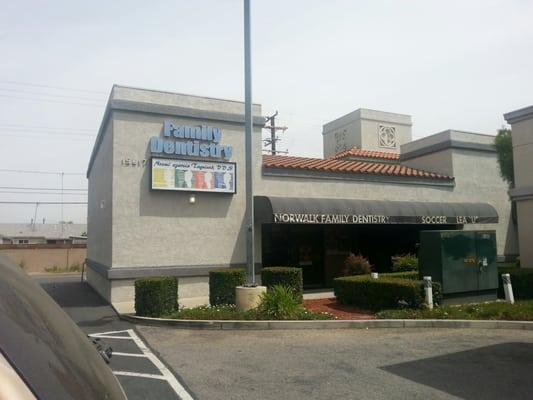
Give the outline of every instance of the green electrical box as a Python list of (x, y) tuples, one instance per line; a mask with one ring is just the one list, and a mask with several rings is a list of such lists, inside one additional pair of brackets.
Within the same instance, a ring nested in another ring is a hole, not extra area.
[(446, 304), (456, 304), (464, 302), (477, 302), (497, 299), (498, 278), (497, 273), (496, 235), (495, 231), (456, 231), (420, 231), (419, 266), (420, 279), (424, 276), (431, 276), (433, 281), (441, 283), (444, 302)]

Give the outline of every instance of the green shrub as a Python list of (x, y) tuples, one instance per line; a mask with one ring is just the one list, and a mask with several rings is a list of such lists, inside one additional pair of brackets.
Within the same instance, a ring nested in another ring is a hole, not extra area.
[(224, 268), (215, 270), (209, 272), (209, 300), (211, 305), (235, 304), (235, 287), (245, 284), (246, 280), (246, 273), (245, 269), (239, 268)]
[(403, 272), (396, 272), (379, 274), (379, 277), (388, 278), (397, 278), (413, 280), (419, 280), (419, 275), (418, 271), (407, 271)]
[[(417, 281), (410, 279), (394, 278), (381, 276), (377, 279), (373, 279), (367, 275), (362, 276), (356, 276), (336, 278), (334, 281), (334, 292), (338, 302), (341, 304), (353, 305), (364, 309), (377, 310), (389, 308), (405, 307), (418, 308), (423, 306), (424, 302), (424, 286), (423, 281)], [(433, 286), (433, 300), (436, 305), (442, 301), (442, 293), (440, 284), (434, 281)]]
[[(229, 305), (210, 306), (203, 306), (192, 308), (181, 308), (176, 312), (166, 315), (165, 318), (196, 320), (272, 320), (272, 316), (261, 312), (256, 308), (246, 311), (238, 311), (235, 305)], [(298, 305), (297, 311), (292, 319), (297, 320), (323, 320), (336, 319), (332, 314), (324, 312), (314, 312), (306, 310), (303, 306)]]
[(427, 309), (396, 309), (384, 310), (377, 313), (377, 317), (381, 319), (454, 319), (477, 320), (508, 320), (529, 321), (533, 320), (533, 300), (526, 300), (524, 301), (517, 301), (514, 305), (504, 302), (493, 302), (450, 306), (436, 307), (431, 310)]
[(178, 282), (177, 278), (171, 277), (157, 277), (153, 278), (144, 278), (135, 280), (135, 309), (137, 316), (158, 317), (175, 312), (178, 308)]
[(296, 294), (291, 287), (280, 285), (276, 285), (271, 288), (261, 296), (261, 301), (257, 309), (258, 313), (267, 319), (282, 320), (296, 319), (301, 309), (300, 301)]
[(261, 274), (262, 285), (266, 286), (269, 290), (276, 286), (281, 285), (290, 288), (294, 292), (295, 296), (300, 303), (303, 301), (303, 283), (302, 270), (301, 268), (283, 267), (268, 267), (262, 269)]
[(345, 276), (349, 276), (369, 274), (372, 269), (372, 267), (367, 258), (366, 258), (360, 254), (356, 255), (354, 253), (350, 253), (348, 257), (344, 260), (344, 269), (343, 271)]
[(501, 298), (505, 298), (501, 274), (505, 273), (509, 273), (511, 278), (511, 282), (515, 299), (520, 300), (533, 299), (533, 268), (523, 268), (506, 267), (498, 269), (498, 282), (499, 280), (498, 295)]
[(392, 271), (395, 272), (418, 271), (418, 259), (415, 255), (411, 254), (407, 254), (403, 255), (397, 255), (391, 257), (392, 265)]

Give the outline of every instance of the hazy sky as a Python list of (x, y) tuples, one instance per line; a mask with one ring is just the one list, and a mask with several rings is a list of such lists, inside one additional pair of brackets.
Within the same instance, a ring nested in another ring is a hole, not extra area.
[[(494, 134), (504, 123), (502, 113), (533, 104), (533, 80), (533, 1), (398, 1), (252, 0), (253, 100), (263, 105), (264, 115), (279, 109), (279, 123), (290, 127), (281, 145), (295, 155), (322, 156), (321, 125), (326, 122), (360, 107), (410, 114), (414, 118), (413, 134), (416, 139), (449, 128)], [(18, 187), (59, 188), (61, 180), (58, 174), (27, 174), (2, 171), (6, 169), (74, 173), (64, 177), (64, 188), (86, 188), (85, 171), (110, 88), (114, 83), (140, 87), (234, 99), (243, 99), (242, 0), (104, 1), (0, 1), (0, 201), (59, 201), (59, 195), (8, 193)], [(35, 211), (35, 205), (0, 205), (0, 222), (29, 222)], [(60, 207), (40, 205), (36, 219), (57, 222), (60, 218)], [(64, 219), (85, 222), (85, 206), (64, 206)], [(64, 201), (86, 201), (85, 195), (68, 195)]]

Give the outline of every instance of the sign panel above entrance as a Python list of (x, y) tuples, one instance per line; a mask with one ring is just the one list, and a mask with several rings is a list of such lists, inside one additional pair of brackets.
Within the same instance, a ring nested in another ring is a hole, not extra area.
[(370, 200), (308, 198), (302, 198), (255, 196), (254, 201), (255, 217), (256, 221), (261, 223), (292, 224), (429, 224), (454, 225), (498, 223), (498, 214), (492, 206), (486, 203), (451, 203), (429, 202), (388, 201)]

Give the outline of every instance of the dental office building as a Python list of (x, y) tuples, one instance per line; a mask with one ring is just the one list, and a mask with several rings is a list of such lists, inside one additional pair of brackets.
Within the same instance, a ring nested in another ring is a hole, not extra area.
[[(308, 288), (328, 287), (341, 272), (344, 260), (350, 252), (362, 253), (379, 272), (390, 269), (390, 256), (416, 251), (420, 231), (431, 229), (490, 229), (496, 231), (499, 260), (514, 258), (517, 252), (516, 235), (506, 183), (501, 179), (491, 135), (448, 130), (413, 141), (411, 116), (360, 108), (323, 126), (323, 158), (262, 154), (262, 130), (264, 123), (260, 105), (254, 103), (254, 186), (256, 261), (259, 266), (289, 265), (303, 267), (304, 285)], [(244, 107), (243, 102), (119, 86), (114, 85), (89, 163), (87, 281), (120, 312), (133, 312), (135, 278), (155, 276), (175, 276), (179, 278), (179, 302), (188, 306), (206, 303), (208, 299), (208, 274), (211, 269), (246, 265), (245, 200)]]

